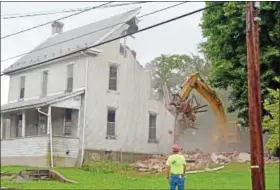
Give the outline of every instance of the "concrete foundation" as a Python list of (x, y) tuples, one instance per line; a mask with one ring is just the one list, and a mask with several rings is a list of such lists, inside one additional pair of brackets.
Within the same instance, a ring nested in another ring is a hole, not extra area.
[(48, 167), (48, 162), (46, 157), (42, 156), (34, 157), (36, 156), (19, 156), (15, 157), (1, 157), (1, 166), (14, 165), (30, 166), (37, 167)]
[[(32, 156), (28, 157), (1, 157), (1, 166), (16, 165), (26, 166), (37, 167), (49, 167), (49, 159), (45, 158), (47, 157), (40, 156), (36, 157)], [(54, 159), (54, 166), (57, 167), (75, 167), (77, 162), (77, 158), (61, 157), (55, 156)]]
[(54, 159), (54, 163), (55, 167), (76, 167), (77, 159), (78, 158), (71, 158), (67, 157), (55, 156)]
[(90, 150), (86, 149), (85, 151), (85, 155), (84, 160), (87, 161), (96, 161), (105, 160), (109, 160), (132, 163), (136, 161), (137, 160), (145, 159), (150, 156), (152, 155), (148, 154), (137, 153), (127, 152), (117, 152), (101, 150)]

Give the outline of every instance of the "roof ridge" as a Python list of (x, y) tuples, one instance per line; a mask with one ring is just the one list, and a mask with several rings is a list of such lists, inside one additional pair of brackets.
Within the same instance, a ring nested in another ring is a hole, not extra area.
[(93, 22), (90, 23), (76, 28), (74, 28), (70, 30), (60, 33), (56, 35), (51, 36), (47, 39), (57, 36), (62, 35), (69, 32), (72, 32), (82, 27), (84, 27), (97, 23), (105, 21), (113, 18), (114, 17), (121, 15), (126, 14), (130, 12), (136, 11), (138, 9), (142, 7), (138, 7), (134, 9), (132, 9), (129, 11), (123, 12), (119, 14), (116, 14), (112, 16), (108, 17), (104, 19)]

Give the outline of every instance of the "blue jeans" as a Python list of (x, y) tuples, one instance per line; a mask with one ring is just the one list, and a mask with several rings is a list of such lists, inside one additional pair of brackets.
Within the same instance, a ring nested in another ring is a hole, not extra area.
[(185, 178), (184, 176), (175, 175), (171, 175), (170, 178), (170, 190), (176, 190), (177, 185), (178, 186), (178, 190), (184, 190), (184, 186)]

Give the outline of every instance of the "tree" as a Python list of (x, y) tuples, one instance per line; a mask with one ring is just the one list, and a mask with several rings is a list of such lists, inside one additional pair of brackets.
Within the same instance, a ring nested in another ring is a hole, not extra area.
[[(264, 102), (264, 108), (269, 111), (271, 115), (270, 116), (266, 116), (264, 117), (262, 125), (264, 129), (268, 131), (268, 140), (266, 144), (266, 149), (271, 152), (275, 153), (280, 146), (279, 143), (279, 135), (280, 131), (279, 122), (279, 111), (280, 107), (279, 103), (280, 99), (280, 92), (279, 88), (275, 90), (271, 89), (268, 89), (269, 93), (268, 97)], [(274, 79), (279, 82), (280, 82), (280, 77)]]
[(183, 83), (187, 76), (197, 71), (203, 76), (207, 73), (208, 67), (204, 59), (201, 58), (197, 55), (192, 54), (191, 56), (186, 55), (182, 54), (176, 54), (172, 55), (162, 55), (157, 57), (146, 65), (146, 69), (152, 74), (152, 78), (153, 90), (161, 96), (163, 95), (162, 89), (162, 85), (166, 82), (170, 92), (175, 93), (179, 90), (181, 84)]
[[(248, 98), (246, 58), (246, 21), (245, 2), (225, 2), (222, 6), (218, 6), (204, 11), (201, 25), (202, 29), (203, 35), (207, 40), (202, 46), (203, 51), (211, 62), (210, 67), (209, 81), (212, 86), (219, 88), (226, 89), (230, 87), (232, 90), (229, 99), (233, 102), (228, 109), (229, 112), (238, 111), (238, 117), (243, 119), (246, 127), (248, 123)], [(259, 27), (260, 27), (260, 36), (259, 40), (260, 44), (260, 60), (261, 82), (261, 96), (263, 101), (268, 96), (269, 92), (268, 88), (273, 89), (280, 85), (279, 81), (274, 81), (272, 77), (280, 75), (280, 42), (280, 3), (263, 1), (261, 4), (260, 16), (261, 20)], [(262, 102), (262, 112), (263, 116), (268, 114), (268, 110), (265, 109)], [(213, 2), (207, 2), (206, 5), (208, 6), (213, 4)]]

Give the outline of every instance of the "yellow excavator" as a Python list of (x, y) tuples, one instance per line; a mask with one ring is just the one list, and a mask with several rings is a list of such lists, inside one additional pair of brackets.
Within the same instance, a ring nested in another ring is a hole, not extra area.
[(182, 114), (182, 119), (180, 120), (185, 120), (187, 124), (191, 123), (193, 124), (186, 127), (196, 128), (194, 125), (196, 119), (195, 114), (201, 112), (205, 112), (205, 110), (201, 111), (197, 110), (208, 105), (203, 106), (199, 106), (193, 107), (190, 103), (190, 92), (194, 89), (209, 103), (215, 114), (218, 122), (217, 125), (218, 127), (214, 128), (213, 135), (213, 139), (215, 143), (221, 140), (228, 142), (232, 141), (232, 137), (235, 135), (231, 133), (227, 126), (230, 123), (236, 123), (234, 122), (228, 122), (226, 114), (223, 105), (221, 101), (217, 95), (214, 90), (209, 87), (200, 76), (198, 72), (196, 72), (188, 77), (184, 82), (180, 89), (178, 93), (173, 94), (173, 98), (170, 103), (168, 92), (166, 85), (163, 87), (166, 105), (170, 112), (174, 115)]

